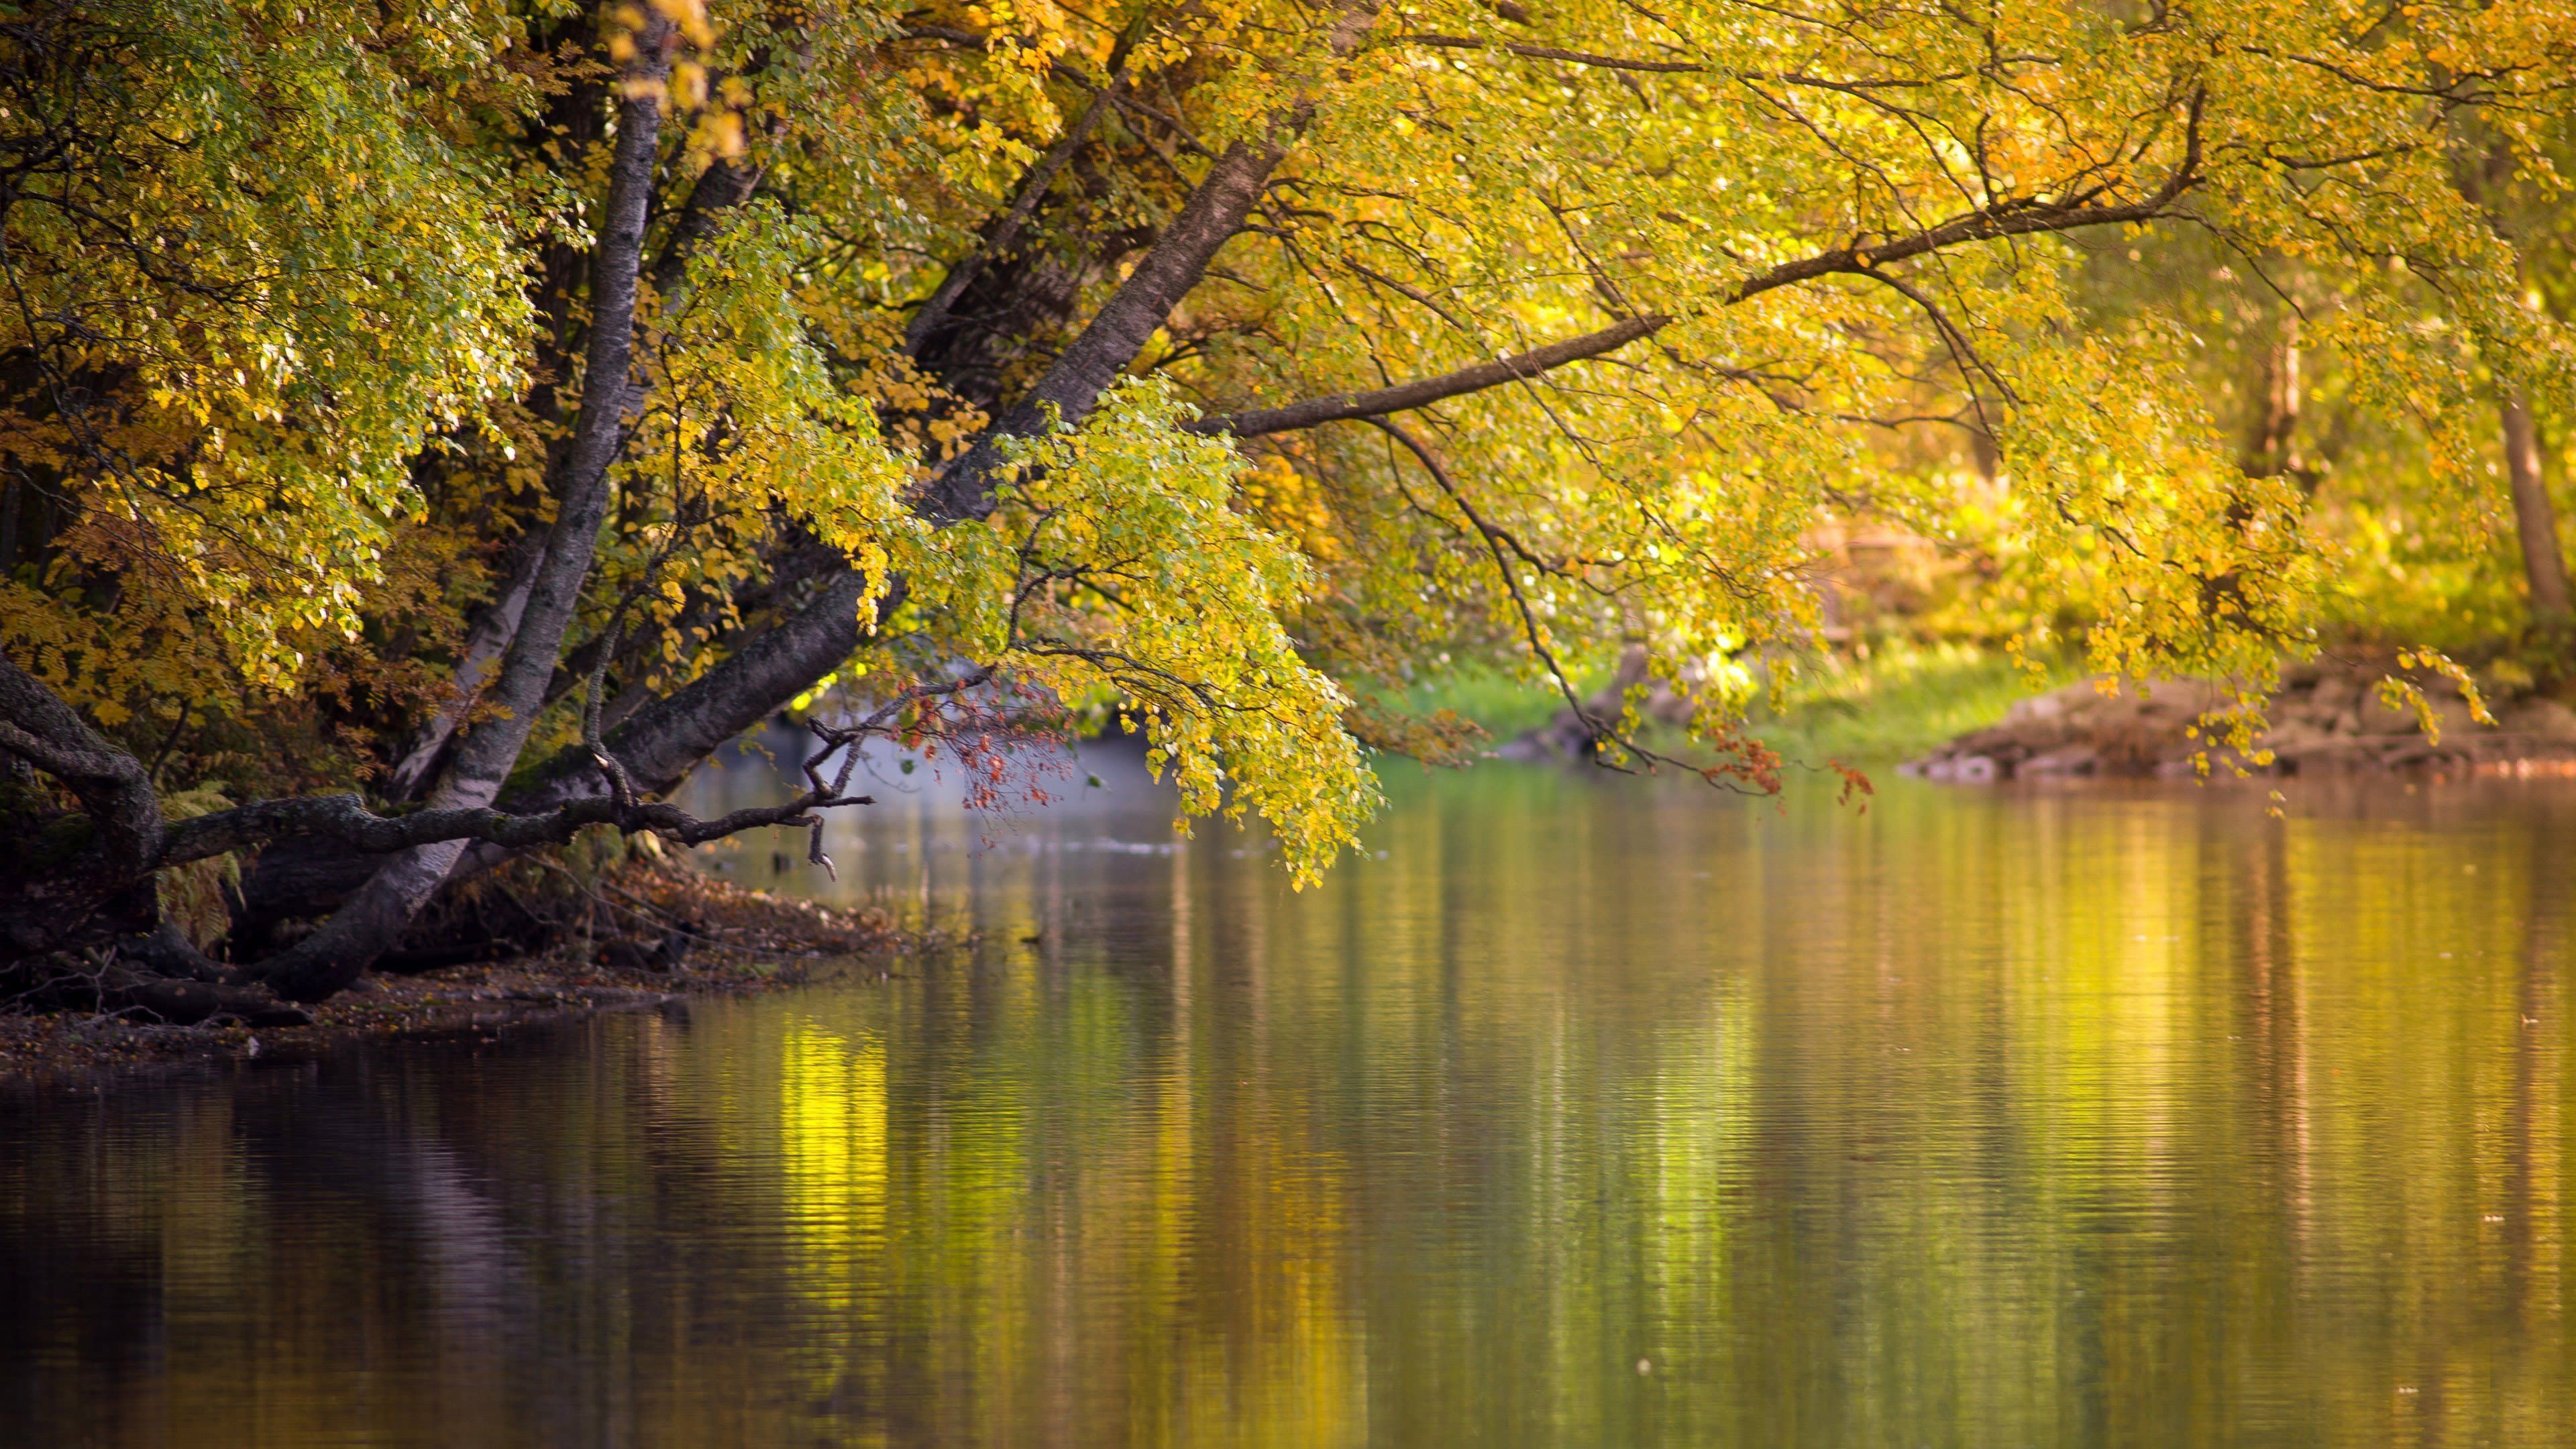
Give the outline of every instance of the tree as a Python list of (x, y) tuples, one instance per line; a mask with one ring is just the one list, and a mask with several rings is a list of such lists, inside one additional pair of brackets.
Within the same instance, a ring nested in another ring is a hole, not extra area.
[[(2101, 317), (2074, 285), (2089, 248), (2182, 232), (2334, 279), (2304, 341), (2349, 359), (2356, 394), (2416, 417), (2445, 468), (2472, 468), (2462, 429), (2488, 371), (2535, 397), (2565, 395), (2565, 339), (2516, 298), (2516, 254), (2454, 186), (2446, 136), (2473, 113), (2552, 195), (2543, 144), (2576, 69), (2564, 7), (2001, 4), (1938, 8), (1342, 0), (990, 9), (934, 4), (283, 7), (258, 0), (57, 0), (0, 26), (8, 380), (0, 734), (25, 826), (0, 907), (13, 960), (112, 946), (135, 969), (326, 996), (356, 975), (461, 875), (594, 824), (697, 840), (843, 805), (858, 742), (1031, 709), (1109, 709), (1139, 724), (1190, 812), (1259, 813), (1302, 878), (1324, 867), (1374, 802), (1367, 747), (1436, 747), (1443, 731), (1357, 707), (1344, 687), (1453, 648), (1505, 648), (1569, 693), (1569, 651), (1628, 641), (1666, 675), (1803, 630), (1802, 536), (1823, 509), (1945, 526), (1951, 500), (1886, 441), (1933, 428), (1972, 431), (2001, 458), (2040, 583), (2106, 601), (2088, 644), (2106, 668), (2255, 676), (2310, 637), (2320, 574), (2295, 480), (2241, 463), (2192, 371), (2189, 320), (2155, 305)], [(775, 807), (701, 822), (655, 800), (719, 745), (782, 708), (821, 700), (807, 792)], [(309, 934), (212, 962), (161, 919), (160, 873), (251, 851), (253, 912), (322, 911)], [(1698, 722), (1711, 779), (1768, 788), (1778, 766), (1710, 694)], [(1619, 719), (1596, 719), (1606, 760), (1667, 764)]]

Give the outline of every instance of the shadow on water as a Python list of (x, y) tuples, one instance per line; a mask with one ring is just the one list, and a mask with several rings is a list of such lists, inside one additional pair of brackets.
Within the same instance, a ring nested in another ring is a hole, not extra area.
[[(1891, 782), (1866, 816), (1803, 795), (1780, 807), (1530, 770), (1389, 779), (1393, 803), (1360, 859), (1298, 896), (1253, 837), (1217, 826), (1184, 843), (1132, 758), (1100, 751), (1059, 784), (1064, 802), (997, 823), (961, 817), (951, 783), (884, 764), (881, 807), (836, 828), (837, 886), (795, 864), (780, 882), (976, 926), (980, 943), (896, 979), (588, 1022), (505, 1047), (425, 1046), (0, 1106), (0, 1443), (39, 1445), (2117, 1445), (2564, 1444), (2576, 1410), (2568, 994), (2576, 789), (2474, 784), (2303, 789), (2271, 820), (2259, 790), (1956, 791)], [(709, 862), (756, 885), (802, 841), (751, 840)], [(771, 788), (747, 763), (704, 783), (702, 805)]]

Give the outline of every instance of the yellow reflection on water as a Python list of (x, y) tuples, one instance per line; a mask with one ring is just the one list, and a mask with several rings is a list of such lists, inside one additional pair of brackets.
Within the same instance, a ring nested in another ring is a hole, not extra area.
[(10, 1109), (0, 1157), (0, 1279), (26, 1311), (0, 1333), (0, 1418), (72, 1443), (1203, 1445), (2564, 1445), (2576, 1408), (2566, 1229), (2576, 792), (2478, 788), (2298, 795), (2286, 821), (2224, 791), (1975, 792), (1893, 788), (1866, 817), (1801, 798), (1779, 810), (1527, 772), (1405, 784), (1362, 861), (1297, 897), (1252, 840), (1220, 830), (1180, 847), (1150, 795), (980, 837), (925, 798), (848, 844), (855, 897), (912, 902), (978, 942), (896, 978), (697, 1006), (687, 1021), (617, 1018), (551, 1042), (403, 1054)]

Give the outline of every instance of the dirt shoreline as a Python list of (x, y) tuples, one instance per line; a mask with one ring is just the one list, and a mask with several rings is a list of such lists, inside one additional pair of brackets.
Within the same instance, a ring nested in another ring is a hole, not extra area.
[(885, 979), (898, 974), (904, 958), (953, 943), (935, 934), (904, 934), (880, 911), (843, 912), (808, 901), (743, 888), (676, 867), (663, 867), (621, 883), (689, 923), (685, 933), (574, 938), (542, 951), (413, 972), (369, 972), (354, 988), (305, 1010), (309, 1023), (258, 1026), (223, 1018), (187, 1026), (140, 1020), (127, 1015), (65, 1010), (0, 1013), (0, 1089), (87, 1087), (140, 1068), (188, 1069), (237, 1062), (310, 1062), (364, 1045), (395, 1041), (493, 1041), (515, 1032), (616, 1012), (683, 1009), (691, 1000), (774, 990), (829, 979)]
[(2197, 777), (2205, 764), (2210, 775), (2284, 776), (2395, 772), (2529, 776), (2576, 773), (2576, 710), (2551, 698), (2487, 699), (2495, 724), (2477, 724), (2458, 688), (2439, 676), (2410, 674), (2432, 708), (2432, 730), (2415, 711), (2390, 707), (2376, 687), (2393, 669), (2362, 664), (2336, 667), (2304, 665), (2287, 669), (2267, 705), (2268, 726), (2248, 755), (2207, 741), (2193, 731), (2205, 712), (2226, 702), (2217, 691), (2189, 680), (2107, 694), (2089, 680), (2017, 702), (1995, 725), (1968, 732), (1900, 768), (1902, 774), (1972, 785), (2022, 779), (2093, 777)]
[[(305, 1061), (384, 1040), (494, 1040), (504, 1033), (613, 1012), (680, 1009), (691, 999), (779, 989), (830, 977), (895, 975), (901, 959), (956, 942), (899, 932), (881, 910), (851, 912), (739, 886), (670, 863), (641, 865), (606, 886), (624, 900), (625, 933), (563, 939), (544, 951), (417, 970), (371, 972), (354, 988), (307, 1010), (302, 1025), (256, 1025), (224, 1018), (186, 1026), (91, 1011), (0, 1012), (0, 1088), (82, 1083), (140, 1066)], [(2106, 695), (2090, 680), (2019, 701), (2002, 718), (1900, 766), (1899, 773), (1955, 783), (2199, 775), (2204, 752), (2211, 776), (2416, 772), (2520, 776), (2576, 774), (2576, 708), (2542, 697), (2493, 702), (2496, 726), (2474, 724), (2465, 701), (2445, 679), (2418, 677), (2435, 713), (2435, 729), (2376, 696), (2380, 666), (2292, 667), (2269, 700), (2270, 728), (2255, 744), (2269, 759), (2206, 746), (2192, 728), (2219, 696), (2189, 681)]]

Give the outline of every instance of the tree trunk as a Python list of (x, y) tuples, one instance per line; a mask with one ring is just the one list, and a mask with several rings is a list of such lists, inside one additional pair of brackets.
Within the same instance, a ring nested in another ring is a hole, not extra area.
[[(674, 27), (657, 16), (636, 37), (635, 58), (626, 65), (627, 94), (618, 107), (616, 143), (591, 271), (591, 329), (587, 340), (581, 411), (563, 461), (556, 516), (489, 694), (495, 716), (457, 737), (428, 803), (431, 809), (489, 806), (515, 767), (539, 713), (588, 576), (609, 497), (608, 472), (626, 442), (637, 296), (644, 274), (644, 235), (659, 151), (662, 89)], [(287, 1000), (316, 1001), (338, 992), (399, 939), (411, 920), (443, 884), (466, 845), (461, 840), (416, 847), (389, 858), (319, 929), (255, 969), (258, 975)]]
[[(136, 758), (90, 727), (74, 709), (14, 662), (0, 655), (0, 747), (62, 783), (81, 805), (80, 816), (50, 819), (13, 812), (8, 818), (12, 838), (0, 844), (0, 963), (152, 929), (157, 924), (158, 904), (153, 871), (167, 825), (148, 770)], [(42, 797), (13, 789), (13, 806)]]
[[(1296, 102), (1279, 116), (1272, 140), (1233, 145), (1215, 161), (1165, 231), (1107, 302), (1022, 399), (937, 480), (920, 507), (942, 526), (982, 516), (988, 509), (999, 440), (1041, 432), (1051, 410), (1063, 425), (1078, 423), (1142, 349), (1258, 205), (1272, 173), (1314, 113), (1312, 99)], [(727, 741), (778, 711), (847, 659), (860, 641), (855, 608), (866, 581), (844, 563), (820, 575), (814, 598), (796, 614), (748, 640), (706, 676), (639, 711), (608, 740), (642, 791), (667, 790)], [(570, 750), (507, 803), (513, 810), (538, 812), (605, 788)], [(1335, 54), (1349, 54), (1378, 13), (1378, 0), (1358, 0), (1343, 7), (1327, 42)], [(451, 879), (473, 873), (507, 858), (507, 850), (478, 844), (458, 854)]]
[[(1034, 436), (1046, 430), (1050, 417), (1066, 428), (1079, 423), (1167, 321), (1174, 307), (1199, 283), (1219, 249), (1238, 232), (1262, 198), (1272, 173), (1313, 118), (1318, 98), (1303, 95), (1274, 114), (1269, 134), (1257, 141), (1238, 141), (1218, 156), (1162, 235), (1082, 332), (1029, 391), (965, 456), (947, 469), (928, 492), (924, 511), (941, 523), (985, 516), (991, 509), (992, 474), (1001, 464), (999, 445), (1006, 438)], [(1382, 0), (1345, 0), (1326, 37), (1326, 47), (1337, 59), (1352, 54), (1376, 18)]]
[(2534, 626), (2546, 632), (2564, 632), (2571, 622), (2570, 581), (2557, 533), (2554, 509), (2548, 493), (2534, 421), (2521, 396), (2509, 393), (2502, 405), (2501, 414), (2505, 459), (2529, 590), (2529, 609)]
[[(513, 769), (557, 662), (605, 507), (604, 471), (622, 443), (633, 295), (652, 152), (653, 106), (629, 101), (621, 109), (610, 199), (596, 251), (584, 402), (541, 567), (488, 698), (509, 713), (457, 737), (431, 807), (489, 803)], [(1066, 423), (1079, 421), (1134, 358), (1257, 206), (1271, 174), (1315, 108), (1308, 98), (1282, 109), (1269, 139), (1236, 145), (1220, 156), (1154, 247), (1035, 386), (934, 488), (921, 510), (942, 525), (980, 516), (987, 506), (997, 438), (1036, 432), (1051, 409)], [(844, 563), (813, 576), (809, 601), (794, 615), (743, 641), (703, 678), (638, 711), (606, 740), (642, 793), (665, 791), (717, 748), (778, 710), (848, 658), (860, 641), (857, 605), (866, 581)], [(311, 1001), (335, 992), (390, 946), (441, 884), (506, 857), (509, 850), (458, 842), (410, 849), (384, 864), (321, 928), (256, 971), (285, 998)], [(606, 792), (596, 766), (569, 750), (503, 802), (513, 812), (534, 812)], [(1329, 44), (1347, 55), (1377, 13), (1375, 0), (1342, 5)]]
[(2296, 435), (2302, 407), (2302, 352), (2299, 314), (2293, 310), (2284, 316), (2280, 338), (2264, 356), (2257, 414), (2250, 425), (2243, 469), (2249, 477), (2264, 478), (2288, 475), (2308, 484), (2307, 474), (2298, 452)]
[[(707, 674), (670, 695), (644, 706), (606, 740), (642, 793), (668, 792), (721, 746), (770, 717), (851, 657), (861, 640), (857, 611), (866, 580), (858, 571), (843, 564), (825, 576), (813, 598), (793, 616), (751, 638)], [(518, 814), (551, 810), (573, 800), (606, 793), (605, 783), (578, 746), (565, 751), (503, 803)], [(503, 862), (514, 852), (480, 842), (467, 848), (456, 862), (450, 879), (461, 879)], [(880, 616), (896, 607), (902, 597), (899, 579), (895, 590), (879, 603)]]
[(477, 614), (455, 668), (447, 697), (434, 715), (408, 741), (382, 792), (386, 799), (405, 802), (419, 799), (437, 778), (454, 739), (490, 673), (515, 636), (537, 573), (545, 558), (546, 536), (530, 531), (511, 549), (511, 569), (498, 596)]

